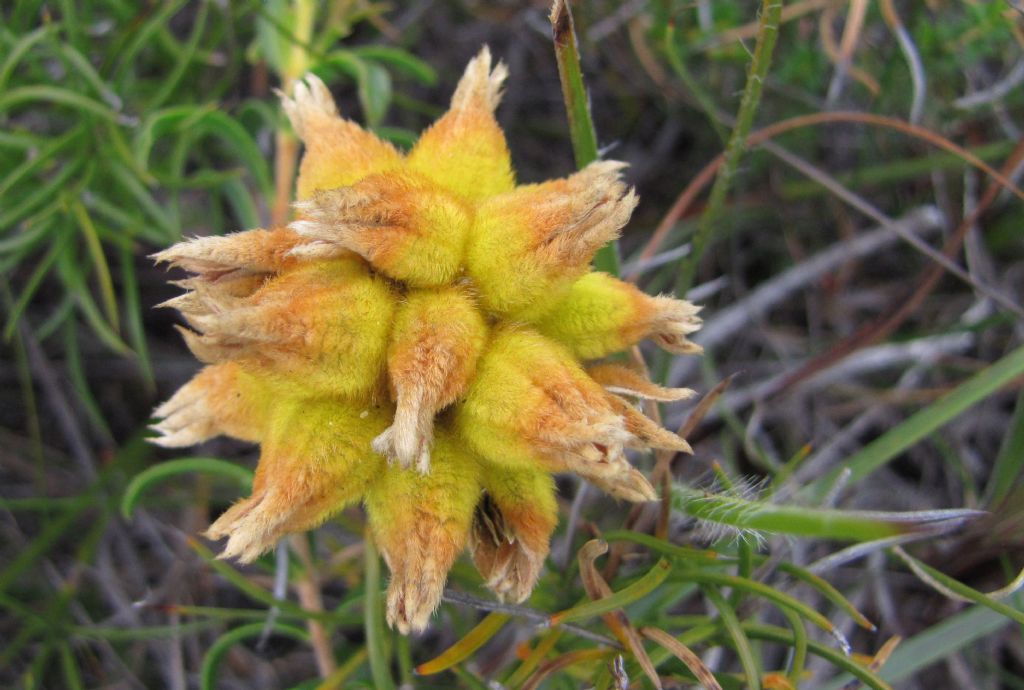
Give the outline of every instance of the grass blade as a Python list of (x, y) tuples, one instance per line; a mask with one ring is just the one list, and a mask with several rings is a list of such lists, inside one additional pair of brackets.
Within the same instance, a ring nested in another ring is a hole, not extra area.
[(718, 612), (722, 623), (733, 643), (746, 677), (747, 686), (752, 690), (761, 690), (761, 671), (747, 635), (740, 623), (733, 609), (719, 591), (714, 587), (706, 586), (701, 589)]
[(912, 557), (898, 546), (891, 549), (910, 569), (918, 578), (950, 599), (975, 603), (989, 608), (1015, 621), (1024, 626), (1024, 613), (997, 600), (1010, 595), (1024, 585), (1024, 570), (1019, 574), (1010, 585), (995, 593), (987, 594), (978, 591)]
[(1024, 373), (1024, 345), (976, 374), (935, 402), (890, 430), (847, 459), (843, 464), (820, 478), (807, 489), (816, 500), (822, 499), (844, 470), (848, 469), (850, 473), (848, 481), (851, 485), (861, 480), (980, 401), (986, 398)]

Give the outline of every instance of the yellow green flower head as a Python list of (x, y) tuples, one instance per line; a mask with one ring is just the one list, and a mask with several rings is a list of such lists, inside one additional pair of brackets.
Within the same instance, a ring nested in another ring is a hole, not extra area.
[(371, 531), (392, 573), (387, 599), (387, 620), (402, 632), (422, 630), (438, 604), (449, 568), (467, 546), (487, 585), (502, 599), (520, 602), (530, 595), (542, 568), (558, 516), (551, 473), (573, 472), (625, 501), (646, 501), (657, 497), (649, 481), (626, 461), (625, 448), (689, 450), (685, 441), (646, 418), (625, 398), (680, 399), (691, 391), (657, 387), (629, 367), (599, 361), (648, 337), (672, 353), (698, 352), (687, 336), (700, 326), (694, 305), (666, 297), (650, 297), (629, 284), (589, 268), (596, 250), (617, 237), (636, 204), (636, 194), (621, 181), (622, 163), (599, 161), (564, 179), (517, 187), (503, 133), (494, 117), (506, 71), (484, 48), (469, 64), (447, 111), (406, 155), (339, 115), (324, 83), (310, 74), (282, 104), (305, 147), (297, 188), (297, 220), (287, 227), (192, 239), (155, 256), (189, 272), (184, 294), (165, 304), (179, 310), (190, 328), (181, 328), (188, 346), (207, 366), (156, 411), (160, 446), (188, 446), (221, 434), (261, 444), (252, 496), (233, 505), (207, 530), (210, 538), (228, 538), (222, 556), (250, 562), (286, 534), (313, 528), (349, 504), (364, 503)]

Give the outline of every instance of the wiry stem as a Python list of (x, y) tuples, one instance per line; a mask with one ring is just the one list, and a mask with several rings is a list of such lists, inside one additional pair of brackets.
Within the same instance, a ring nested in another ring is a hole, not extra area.
[(716, 230), (732, 177), (747, 146), (747, 141), (760, 100), (764, 80), (767, 74), (778, 32), (782, 8), (782, 0), (763, 0), (757, 40), (752, 57), (736, 123), (726, 148), (724, 164), (719, 170), (711, 191), (707, 209), (701, 218), (692, 243), (693, 249), (688, 260), (684, 263), (678, 280), (676, 294), (684, 295), (691, 286), (707, 243)]

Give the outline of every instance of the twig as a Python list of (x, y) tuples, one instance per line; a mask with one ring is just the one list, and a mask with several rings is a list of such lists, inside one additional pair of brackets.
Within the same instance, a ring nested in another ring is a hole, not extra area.
[[(693, 340), (710, 350), (732, 338), (751, 323), (764, 318), (771, 308), (789, 298), (792, 294), (831, 273), (847, 262), (872, 255), (896, 241), (897, 236), (890, 227), (875, 227), (854, 238), (834, 245), (812, 256), (760, 285), (741, 300), (715, 314), (706, 321)], [(936, 207), (926, 206), (912, 211), (896, 221), (909, 231), (920, 234), (933, 233), (941, 229), (943, 220), (941, 212)], [(690, 379), (697, 366), (692, 360), (676, 358), (669, 380), (679, 381)]]
[(97, 474), (93, 455), (76, 415), (61, 386), (58, 377), (34, 335), (24, 322), (20, 322), (18, 326), (19, 334), (24, 344), (32, 371), (42, 387), (46, 398), (57, 421), (57, 425), (63, 434), (78, 465), (90, 484), (96, 480)]
[(819, 183), (849, 205), (878, 223), (891, 229), (910, 245), (929, 258), (936, 264), (1016, 315), (1024, 317), (1024, 310), (1011, 299), (990, 287), (982, 285), (966, 271), (952, 261), (947, 253), (935, 249), (916, 236), (906, 231), (903, 227), (861, 196), (853, 192), (825, 172), (801, 158), (790, 153), (781, 147), (771, 142), (766, 142), (763, 146), (777, 157)]
[[(811, 361), (780, 383), (779, 392), (861, 347), (881, 339), (894, 331), (911, 315), (937, 285), (942, 276), (942, 267), (932, 265), (927, 268), (916, 290), (907, 299), (899, 301), (897, 307), (877, 320), (867, 325), (828, 351)], [(992, 176), (993, 180), (975, 209), (960, 225), (946, 243), (942, 253), (948, 257), (952, 256), (958, 251), (966, 234), (999, 195), (1000, 187), (1017, 188), (1007, 176), (1015, 170), (1024, 158), (1024, 140), (1022, 140), (1004, 164), (1001, 172)], [(1014, 313), (1020, 313), (1020, 309), (1016, 308)]]
[[(852, 57), (863, 28), (864, 19), (867, 11), (868, 4), (867, 0), (851, 0), (842, 36), (836, 57), (836, 68), (828, 89), (826, 99), (826, 109), (831, 109), (838, 100), (845, 85), (847, 74), (853, 74), (856, 78), (859, 72), (852, 67)], [(864, 74), (860, 73), (858, 80), (867, 85), (863, 78)]]
[(896, 36), (898, 43), (910, 70), (913, 89), (913, 94), (909, 118), (910, 123), (916, 124), (920, 122), (927, 92), (927, 85), (924, 74), (924, 68), (919, 54), (911, 36), (903, 24), (894, 6), (893, 0), (881, 0), (881, 9), (884, 20)]
[(982, 105), (990, 104), (1005, 97), (1024, 82), (1024, 58), (1016, 63), (1016, 64), (1004, 78), (985, 89), (955, 100), (953, 104), (957, 109), (970, 109)]

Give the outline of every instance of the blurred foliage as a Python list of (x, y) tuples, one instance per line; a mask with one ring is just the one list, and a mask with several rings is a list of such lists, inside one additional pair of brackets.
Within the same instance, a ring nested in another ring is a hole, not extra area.
[[(696, 457), (666, 483), (666, 512), (613, 507), (567, 483), (564, 511), (574, 532), (559, 531), (548, 567), (528, 606), (503, 608), (481, 594), (480, 578), (466, 561), (456, 566), (434, 632), (410, 641), (390, 633), (379, 618), (380, 569), (357, 510), (241, 570), (190, 537), (239, 494), (252, 453), (236, 445), (214, 442), (194, 458), (163, 459), (144, 442), (147, 409), (189, 373), (167, 316), (150, 312), (167, 290), (144, 256), (189, 234), (217, 234), (270, 223), (288, 131), (272, 93), (311, 68), (340, 95), (344, 111), (404, 147), (436, 112), (466, 57), (486, 41), (510, 62), (514, 81), (502, 118), (524, 179), (569, 172), (573, 159), (543, 3), (444, 1), (383, 4), (366, 0), (16, 1), (0, 8), (0, 293), (4, 387), (0, 391), (0, 638), (0, 684), (13, 688), (489, 687), (653, 687), (652, 668), (668, 688), (692, 684), (701, 671), (686, 649), (709, 661), (722, 688), (875, 687), (912, 682), (942, 686), (954, 671), (990, 688), (1024, 686), (1020, 636), (1006, 632), (1022, 601), (1007, 589), (999, 601), (980, 592), (1019, 583), (1024, 422), (1019, 317), (992, 304), (978, 285), (1020, 297), (1022, 205), (1007, 194), (995, 198), (966, 254), (975, 285), (948, 280), (869, 355), (903, 354), (897, 365), (834, 376), (833, 385), (748, 403), (714, 393), (700, 413), (660, 410), (672, 425), (691, 420)], [(754, 130), (799, 115), (842, 108), (906, 119), (921, 98), (920, 124), (1000, 167), (1016, 149), (1024, 101), (1019, 72), (1024, 29), (1020, 5), (999, 1), (856, 2), (805, 0), (786, 2), (760, 99), (745, 98), (762, 2), (651, 0), (577, 3), (574, 9), (598, 142), (629, 162), (645, 201), (621, 242), (624, 270), (652, 293), (676, 286), (693, 232), (713, 213), (705, 255), (692, 268), (710, 319), (865, 226), (812, 176), (785, 167), (768, 152), (738, 149), (719, 203), (708, 216), (699, 204), (671, 222), (653, 258), (640, 259), (654, 229), (697, 171), (725, 148), (745, 99)], [(707, 388), (741, 370), (761, 384), (831, 347), (908, 296), (926, 262), (909, 249), (889, 248), (803, 281), (798, 293), (709, 350), (703, 371)], [(941, 215), (948, 237), (988, 184), (961, 156), (935, 152), (919, 140), (856, 124), (791, 131), (778, 141), (894, 217), (925, 206)], [(906, 558), (875, 539), (924, 537), (974, 514), (933, 510), (949, 505), (992, 510), (978, 528), (918, 547)], [(815, 454), (838, 436), (855, 475), (847, 486), (837, 460), (821, 468)], [(313, 622), (323, 627), (336, 668), (317, 678)], [(294, 601), (290, 589), (320, 592), (322, 612)], [(962, 337), (968, 346), (935, 350), (937, 338)], [(855, 508), (915, 509), (915, 513), (867, 515)], [(671, 378), (670, 362), (651, 357), (652, 368)], [(894, 649), (885, 643), (897, 632), (912, 636)], [(922, 583), (891, 576), (911, 567)], [(844, 654), (843, 632), (863, 656)], [(951, 596), (971, 606), (952, 615)], [(896, 39), (905, 26), (911, 52)]]

